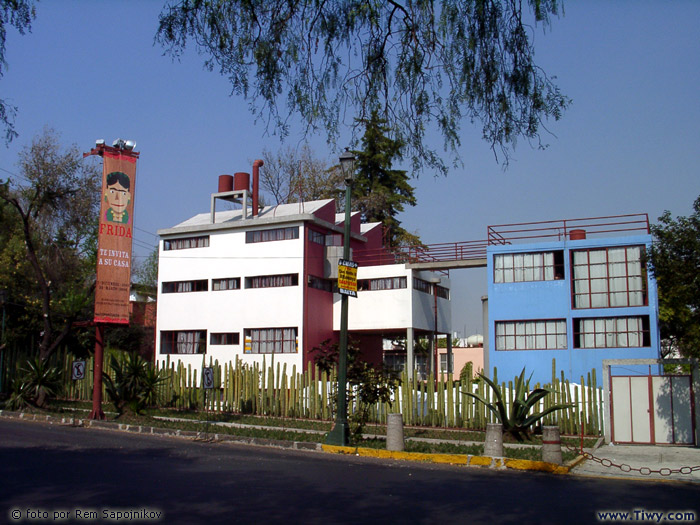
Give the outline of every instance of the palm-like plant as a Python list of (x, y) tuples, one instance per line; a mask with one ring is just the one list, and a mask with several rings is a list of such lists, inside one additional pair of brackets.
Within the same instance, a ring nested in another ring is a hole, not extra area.
[(553, 391), (543, 388), (539, 388), (529, 391), (529, 385), (531, 377), (525, 380), (525, 367), (515, 382), (514, 397), (512, 410), (508, 413), (507, 403), (502, 394), (499, 387), (490, 379), (481, 373), (478, 374), (490, 387), (493, 392), (494, 401), (490, 402), (477, 394), (463, 391), (463, 393), (479, 401), (492, 411), (503, 427), (503, 431), (508, 433), (521, 442), (526, 438), (530, 439), (530, 428), (545, 416), (555, 411), (573, 407), (573, 404), (559, 404), (549, 407), (544, 410), (530, 414), (531, 410), (543, 399)]

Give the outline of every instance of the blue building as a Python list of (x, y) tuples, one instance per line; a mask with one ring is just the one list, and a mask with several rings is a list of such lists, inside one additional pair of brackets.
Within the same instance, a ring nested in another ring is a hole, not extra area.
[(563, 371), (567, 379), (577, 383), (594, 368), (600, 385), (603, 359), (659, 358), (658, 304), (656, 283), (646, 266), (646, 252), (652, 242), (646, 214), (592, 219), (581, 219), (489, 227), (489, 245), (487, 249), (488, 289), (488, 370), (490, 375), (496, 366), (499, 381), (512, 379), (525, 367), (527, 376), (532, 373), (532, 382), (549, 383), (552, 377), (552, 359), (556, 359), (556, 372)]

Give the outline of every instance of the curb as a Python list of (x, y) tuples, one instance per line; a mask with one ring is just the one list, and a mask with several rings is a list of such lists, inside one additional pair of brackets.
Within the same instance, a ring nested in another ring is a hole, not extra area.
[(152, 435), (187, 438), (204, 441), (229, 442), (296, 450), (311, 451), (398, 460), (440, 464), (461, 465), (468, 467), (476, 467), (503, 470), (508, 469), (537, 471), (561, 475), (566, 474), (585, 459), (582, 455), (564, 465), (558, 465), (547, 462), (500, 457), (478, 456), (459, 454), (433, 454), (358, 447), (328, 445), (314, 442), (302, 442), (240, 436), (137, 425), (70, 417), (62, 417), (0, 410), (0, 416), (5, 418), (84, 427)]
[(323, 451), (328, 453), (352, 455), (388, 459), (444, 464), (461, 465), (469, 467), (478, 467), (502, 470), (506, 469), (538, 471), (556, 474), (568, 474), (573, 467), (583, 460), (583, 456), (579, 456), (565, 465), (558, 465), (548, 462), (506, 458), (501, 457), (478, 456), (455, 454), (433, 454), (399, 451), (392, 451), (358, 447), (328, 445), (320, 445)]

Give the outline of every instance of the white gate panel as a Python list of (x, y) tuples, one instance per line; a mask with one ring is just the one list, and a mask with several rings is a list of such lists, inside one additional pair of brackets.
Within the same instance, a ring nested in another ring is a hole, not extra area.
[(614, 441), (625, 442), (632, 442), (631, 409), (629, 377), (612, 377), (612, 408), (613, 422), (612, 426), (614, 433)]
[(651, 419), (649, 395), (649, 377), (630, 377), (630, 391), (632, 399), (632, 406), (631, 410), (632, 422), (632, 442), (647, 443), (652, 442), (651, 425)]
[(652, 378), (653, 396), (655, 400), (654, 421), (655, 437), (656, 443), (693, 444), (693, 427), (691, 403), (691, 381), (689, 376), (663, 376)]

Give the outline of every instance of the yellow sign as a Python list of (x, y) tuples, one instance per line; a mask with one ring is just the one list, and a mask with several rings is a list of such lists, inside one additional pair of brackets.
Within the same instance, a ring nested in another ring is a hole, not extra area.
[(347, 260), (340, 259), (338, 269), (338, 289), (339, 293), (352, 296), (357, 298), (357, 263)]

